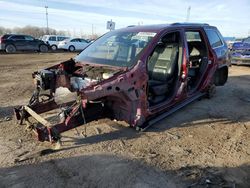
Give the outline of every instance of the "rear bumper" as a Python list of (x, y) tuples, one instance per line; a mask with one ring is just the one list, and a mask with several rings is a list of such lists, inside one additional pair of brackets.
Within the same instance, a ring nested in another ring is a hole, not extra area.
[(231, 64), (238, 65), (250, 65), (250, 58), (232, 58), (231, 60)]

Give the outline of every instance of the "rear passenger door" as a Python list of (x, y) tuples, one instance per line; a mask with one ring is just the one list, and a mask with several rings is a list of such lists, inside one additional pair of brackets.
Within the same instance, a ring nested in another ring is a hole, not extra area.
[(79, 39), (80, 43), (79, 44), (79, 50), (83, 50), (85, 48), (87, 48), (85, 47), (89, 44), (88, 43), (87, 41), (83, 39)]
[(80, 40), (76, 38), (77, 39), (72, 39), (70, 42), (70, 47), (72, 44), (75, 48), (75, 50), (79, 50), (80, 46)]
[(215, 28), (205, 28), (205, 31), (211, 47), (214, 51), (216, 55), (218, 60), (219, 66), (223, 64), (226, 64), (228, 59), (228, 49), (226, 43), (225, 43), (223, 38), (219, 31)]
[(15, 46), (17, 50), (25, 50), (27, 47), (26, 40), (25, 42), (25, 37), (22, 35), (15, 35), (9, 38), (13, 41), (13, 43)]

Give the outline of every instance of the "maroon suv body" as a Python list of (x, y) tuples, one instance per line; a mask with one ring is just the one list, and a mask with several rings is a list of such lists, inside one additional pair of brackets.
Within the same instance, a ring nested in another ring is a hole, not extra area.
[[(181, 24), (177, 23), (169, 25), (141, 26), (130, 27), (110, 32), (102, 36), (84, 50), (75, 58), (33, 74), (36, 85), (36, 89), (28, 105), (15, 109), (16, 117), (22, 123), (25, 119), (28, 123), (28, 117), (32, 116), (41, 124), (31, 127), (37, 132), (39, 141), (54, 141), (60, 139), (60, 133), (93, 120), (105, 117), (123, 121), (140, 130), (144, 129), (191, 102), (203, 96), (212, 97), (216, 86), (224, 85), (228, 77), (228, 56), (227, 47), (217, 28), (206, 24)], [(39, 114), (58, 108), (61, 107), (59, 122), (53, 125), (43, 118)], [(46, 96), (46, 100), (40, 100)]]

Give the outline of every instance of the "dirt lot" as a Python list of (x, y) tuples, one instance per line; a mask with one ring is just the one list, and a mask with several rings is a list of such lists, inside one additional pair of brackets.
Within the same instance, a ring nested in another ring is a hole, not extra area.
[(218, 87), (216, 96), (212, 100), (205, 99), (195, 102), (155, 125), (146, 132), (139, 133), (120, 122), (116, 122), (106, 119), (89, 124), (87, 128), (87, 138), (81, 134), (85, 126), (63, 133), (62, 148), (55, 150), (49, 149), (56, 147), (46, 143), (40, 143), (34, 139), (34, 135), (30, 131), (25, 131), (24, 126), (18, 126), (12, 118), (12, 108), (18, 105), (26, 104), (33, 91), (31, 72), (57, 63), (72, 57), (76, 54), (69, 53), (50, 53), (48, 54), (22, 54), (10, 55), (0, 54), (0, 163), (0, 187), (101, 187), (210, 187), (250, 187), (250, 67), (234, 66), (230, 69), (230, 75), (228, 83), (223, 87)]

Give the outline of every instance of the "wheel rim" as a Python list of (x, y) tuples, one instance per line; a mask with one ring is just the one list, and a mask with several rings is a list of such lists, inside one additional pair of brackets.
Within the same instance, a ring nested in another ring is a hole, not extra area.
[(8, 46), (7, 49), (8, 52), (13, 53), (15, 50), (13, 46)]
[(43, 46), (43, 44), (40, 48), (41, 53), (42, 52), (45, 52), (46, 50), (46, 46)]
[(70, 51), (74, 51), (74, 47), (72, 46), (70, 46)]
[(57, 48), (57, 47), (53, 45), (51, 48), (53, 49), (51, 50), (56, 50)]

